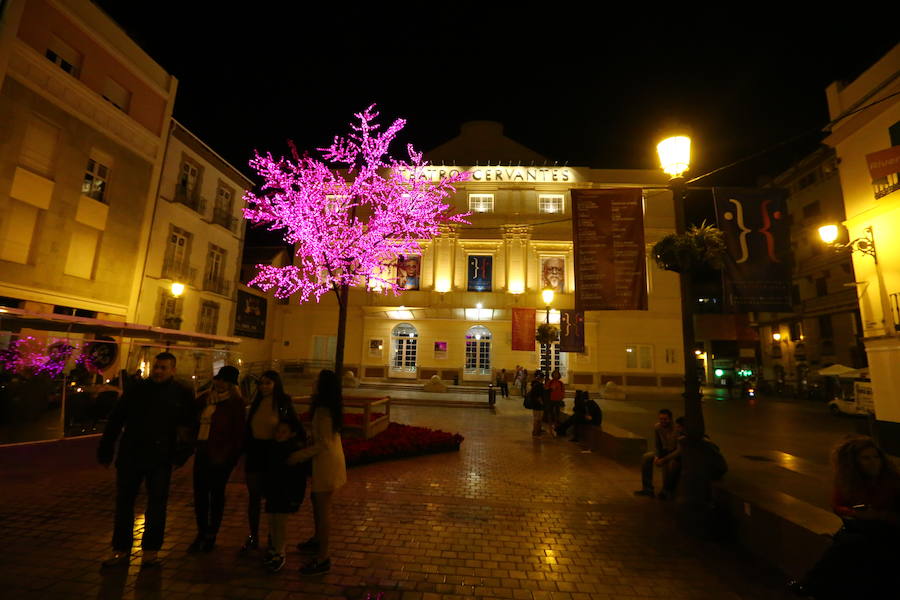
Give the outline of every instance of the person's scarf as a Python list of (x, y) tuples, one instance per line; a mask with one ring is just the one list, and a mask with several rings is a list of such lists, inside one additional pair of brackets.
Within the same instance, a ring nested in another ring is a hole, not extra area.
[(209, 433), (213, 415), (218, 405), (228, 399), (231, 395), (231, 389), (220, 393), (211, 388), (207, 396), (207, 402), (200, 417), (200, 427), (197, 438), (200, 441), (208, 441)]

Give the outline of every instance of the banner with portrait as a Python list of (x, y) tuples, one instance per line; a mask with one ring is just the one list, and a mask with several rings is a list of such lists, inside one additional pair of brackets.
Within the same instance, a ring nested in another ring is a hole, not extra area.
[(467, 291), (484, 292), (488, 292), (492, 291), (492, 266), (493, 256), (489, 255), (469, 255), (467, 259)]
[(542, 289), (551, 289), (557, 293), (565, 293), (565, 279), (566, 275), (565, 264), (565, 258), (561, 257), (548, 256), (541, 258), (541, 283)]
[(408, 256), (399, 255), (397, 263), (397, 277), (399, 288), (406, 290), (420, 290), (421, 257), (417, 255), (406, 255)]
[(512, 337), (511, 344), (512, 350), (517, 350), (533, 352), (535, 348), (536, 310), (532, 308), (512, 308)]
[(725, 302), (739, 312), (788, 312), (792, 310), (792, 292), (790, 230), (786, 208), (786, 190), (778, 188), (714, 188), (714, 194), (718, 225), (723, 232), (727, 248), (725, 260)]
[(562, 352), (572, 352), (583, 353), (585, 347), (584, 312), (577, 310), (560, 310), (560, 333), (559, 350)]

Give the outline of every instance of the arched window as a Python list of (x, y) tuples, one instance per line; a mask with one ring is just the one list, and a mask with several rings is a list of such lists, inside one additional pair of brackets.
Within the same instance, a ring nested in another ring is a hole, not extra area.
[(418, 334), (416, 328), (410, 324), (406, 323), (401, 323), (394, 327), (392, 331), (392, 350), (391, 371), (409, 372), (412, 373), (416, 372), (417, 345), (417, 338)]
[(491, 331), (482, 325), (477, 325), (467, 329), (466, 335), (465, 374), (491, 375), (491, 359), (490, 355), (491, 347)]

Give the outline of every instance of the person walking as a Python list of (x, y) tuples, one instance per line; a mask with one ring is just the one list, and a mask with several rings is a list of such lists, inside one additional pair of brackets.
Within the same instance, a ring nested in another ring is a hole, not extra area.
[(330, 571), (329, 545), (331, 529), (331, 507), (333, 494), (347, 482), (345, 461), (340, 434), (343, 422), (343, 413), (340, 383), (335, 371), (325, 370), (320, 372), (312, 400), (312, 441), (311, 445), (292, 454), (287, 463), (294, 464), (308, 460), (312, 460), (312, 480), (311, 493), (314, 515), (315, 534), (312, 538), (298, 545), (298, 549), (304, 552), (314, 552), (317, 557), (299, 570), (302, 576), (312, 576)]
[(274, 439), (267, 449), (267, 468), (263, 479), (264, 483), (263, 487), (266, 499), (266, 511), (269, 516), (270, 547), (264, 564), (270, 572), (278, 572), (285, 565), (286, 528), (289, 515), (298, 511), (305, 495), (308, 461), (289, 466), (288, 457), (306, 444), (306, 435), (296, 418), (287, 417), (280, 420), (275, 429)]
[(532, 411), (533, 419), (532, 437), (538, 437), (542, 435), (542, 424), (544, 405), (544, 388), (541, 379), (541, 371), (535, 371), (535, 375), (530, 388), (523, 402), (524, 407)]
[(270, 370), (263, 373), (260, 377), (256, 393), (251, 403), (247, 419), (246, 435), (244, 447), (245, 457), (245, 477), (248, 494), (248, 514), (249, 534), (240, 551), (244, 552), (259, 549), (259, 529), (263, 489), (263, 478), (269, 465), (269, 451), (273, 443), (278, 422), (293, 420), (299, 424), (290, 396), (285, 393), (280, 375), (275, 371)]
[(503, 398), (509, 398), (509, 376), (504, 367), (500, 372), (497, 379), (500, 389)]
[(194, 508), (197, 526), (197, 536), (188, 548), (188, 553), (209, 552), (214, 548), (224, 512), (226, 484), (241, 453), (245, 436), (245, 412), (244, 401), (238, 390), (239, 370), (232, 366), (223, 366), (213, 379), (213, 385), (198, 398), (201, 409), (193, 474)]
[(528, 373), (527, 369), (523, 367), (522, 372), (520, 383), (520, 389), (521, 395), (523, 399), (527, 396), (529, 382), (528, 379)]
[(134, 538), (134, 505), (141, 483), (146, 484), (147, 504), (142, 541), (142, 568), (160, 565), (158, 553), (163, 543), (167, 513), (167, 503), (172, 467), (180, 467), (190, 456), (192, 430), (196, 415), (191, 391), (175, 381), (176, 357), (170, 353), (164, 352), (156, 355), (149, 379), (133, 382), (116, 404), (109, 417), (97, 451), (98, 462), (107, 467), (112, 464), (118, 440), (118, 452), (115, 457), (116, 483), (115, 518), (111, 557), (102, 562), (105, 568), (129, 564)]

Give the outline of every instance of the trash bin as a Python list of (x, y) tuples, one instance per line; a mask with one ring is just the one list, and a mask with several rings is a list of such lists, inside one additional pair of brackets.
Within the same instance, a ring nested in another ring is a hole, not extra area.
[(495, 405), (496, 399), (497, 388), (492, 384), (488, 384), (488, 402), (491, 406)]

